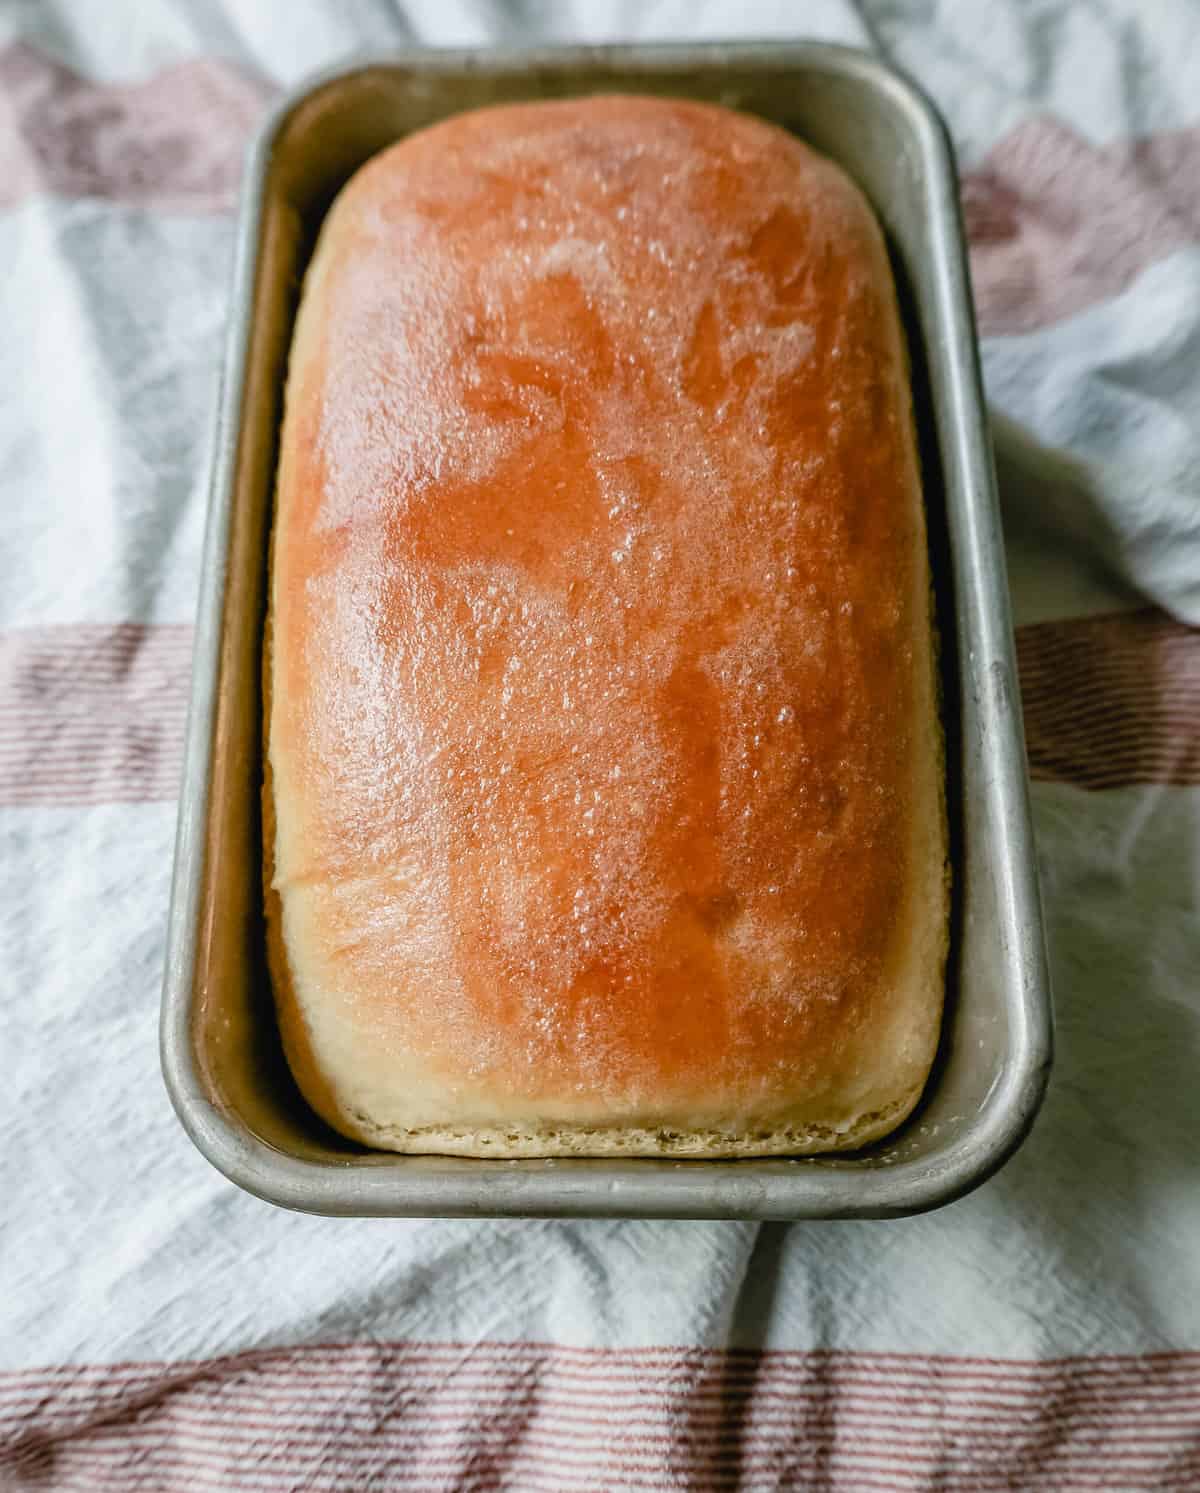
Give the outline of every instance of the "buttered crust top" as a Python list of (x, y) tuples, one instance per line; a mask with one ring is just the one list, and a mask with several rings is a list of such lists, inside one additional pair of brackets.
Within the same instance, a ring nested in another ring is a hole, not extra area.
[(334, 202), (305, 282), (289, 370), (273, 543), (266, 677), (268, 922), (273, 977), (288, 1056), (308, 1101), (339, 1130), (380, 1147), (500, 1155), (661, 1151), (701, 1155), (817, 1150), (859, 1144), (895, 1126), (920, 1095), (938, 1038), (946, 933), (941, 737), (936, 707), (925, 533), (904, 348), (884, 239), (863, 197), (839, 169), (779, 129), (720, 108), (630, 96), (483, 109), (418, 133), (368, 162)]

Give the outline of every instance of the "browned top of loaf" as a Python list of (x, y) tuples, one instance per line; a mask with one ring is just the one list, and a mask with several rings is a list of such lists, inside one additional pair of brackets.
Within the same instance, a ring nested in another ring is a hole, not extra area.
[(784, 132), (750, 118), (691, 103), (608, 97), (467, 113), (410, 138), (368, 163), (338, 200), (306, 292), (308, 320), (293, 361), (276, 539), (273, 759), (291, 797), (277, 885), (309, 887), (320, 911), (317, 962), (335, 971), (351, 1018), (422, 1058), (452, 1086), (484, 1075), (492, 1091), (536, 1097), (588, 1092), (682, 1108), (702, 1093), (767, 1114), (805, 1084), (838, 1082), (888, 989), (882, 977), (906, 896), (914, 716), (914, 630), (927, 626), (919, 576), (921, 515), (902, 345), (882, 236), (862, 198), (839, 171)]

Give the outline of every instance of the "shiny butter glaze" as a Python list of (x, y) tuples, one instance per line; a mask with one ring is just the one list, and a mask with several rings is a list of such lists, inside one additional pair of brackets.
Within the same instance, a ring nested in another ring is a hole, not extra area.
[(362, 1037), (420, 1060), (450, 1093), (528, 1097), (575, 1113), (670, 1122), (701, 1095), (714, 1112), (769, 1124), (800, 1093), (853, 1082), (864, 1028), (877, 1019), (911, 878), (915, 677), (928, 663), (923, 536), (902, 345), (883, 243), (868, 209), (841, 173), (786, 135), (756, 121), (707, 107), (618, 98), (463, 115), (383, 153), (338, 198), (309, 279), (289, 384), (275, 556), (272, 756), (281, 803), (275, 886), (307, 919), (306, 984), (329, 990)]

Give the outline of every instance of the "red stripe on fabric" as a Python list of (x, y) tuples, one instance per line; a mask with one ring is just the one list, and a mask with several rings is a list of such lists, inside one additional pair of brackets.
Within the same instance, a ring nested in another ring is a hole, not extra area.
[[(98, 754), (93, 757), (83, 757), (69, 771), (52, 763), (44, 764), (36, 770), (21, 763), (18, 787), (43, 789), (58, 786), (67, 791), (98, 784), (106, 779), (133, 784), (149, 777), (164, 777), (178, 769), (178, 756), (164, 762), (153, 756), (143, 761), (138, 757), (136, 748), (129, 748), (126, 761), (114, 760), (111, 755)], [(5, 771), (4, 761), (0, 757), (0, 774)]]
[[(1196, 691), (1200, 681), (1200, 660), (1188, 658), (1181, 649), (1163, 648), (1157, 657), (1168, 666), (1159, 682), (1159, 698), (1166, 707), (1194, 712), (1197, 701)], [(1108, 695), (1089, 700), (1063, 699), (1060, 693), (1063, 682), (1056, 661), (1045, 668), (1043, 676), (1031, 666), (1031, 659), (1024, 658), (1023, 695), (1044, 704), (1047, 709), (1059, 704), (1065, 709), (1088, 709), (1100, 715), (1109, 707)], [(1140, 658), (1136, 656), (1126, 660), (1111, 657), (1106, 660), (1106, 681), (1119, 689), (1140, 689), (1143, 682), (1140, 677)], [(1029, 629), (1021, 629), (1022, 637)]]
[[(596, 1489), (598, 1472), (585, 1468), (577, 1474), (549, 1474), (520, 1461), (477, 1479), (469, 1470), (481, 1459), (469, 1453), (448, 1469), (454, 1480), (448, 1483), (445, 1476), (428, 1481), (425, 1471), (387, 1467), (387, 1487), (448, 1489), (505, 1487), (561, 1493), (566, 1488)], [(820, 1475), (819, 1487), (830, 1493), (868, 1489), (873, 1493), (940, 1493), (948, 1488), (969, 1490), (973, 1493), (1009, 1493), (1015, 1487), (1012, 1476), (1002, 1470), (988, 1474), (950, 1472), (951, 1483), (938, 1473), (932, 1478), (900, 1471), (883, 1476), (858, 1470), (844, 1472), (821, 1459), (813, 1470)], [(225, 1461), (179, 1454), (171, 1459), (168, 1472), (155, 1465), (156, 1479), (151, 1485), (158, 1493), (175, 1487), (186, 1491), (198, 1486), (229, 1488), (230, 1465)], [(344, 1490), (348, 1484), (341, 1474), (307, 1471), (301, 1483), (284, 1473), (238, 1467), (236, 1487), (268, 1493), (276, 1489), (294, 1493), (296, 1488)], [(699, 1486), (773, 1489), (796, 1486), (792, 1479), (805, 1469), (792, 1466), (773, 1470), (766, 1480), (750, 1481), (742, 1469), (710, 1469)], [(1131, 1493), (1129, 1480), (1054, 1476), (1054, 1493), (1093, 1493), (1099, 1489), (1119, 1489)], [(99, 1468), (89, 1460), (79, 1482), (66, 1485), (93, 1488), (129, 1489), (128, 1471)], [(661, 1477), (645, 1478), (622, 1474), (620, 1488), (676, 1489), (681, 1485), (669, 1469)], [(1183, 1483), (1174, 1469), (1167, 1469), (1163, 1476), (1134, 1485), (1140, 1490), (1161, 1489), (1176, 1493), (1197, 1485), (1191, 1476)], [(184, 1476), (178, 1481), (170, 1475), (178, 1470)], [(56, 1476), (55, 1488), (63, 1486)]]
[[(535, 1469), (522, 1468), (519, 1483), (491, 1474), (479, 1479), (467, 1472), (458, 1472), (452, 1485), (441, 1479), (430, 1482), (399, 1469), (388, 1469), (387, 1486), (411, 1490), (426, 1489), (447, 1493), (448, 1488), (477, 1490), (516, 1486), (531, 1493), (562, 1493), (565, 1488), (595, 1489), (595, 1480), (565, 1481), (540, 1475)], [(846, 1481), (835, 1469), (821, 1469), (820, 1488), (828, 1493), (912, 1493), (921, 1486), (915, 1481), (900, 1481), (856, 1474)], [(186, 1481), (154, 1484), (157, 1493), (176, 1488), (185, 1493), (196, 1487), (229, 1489), (227, 1463), (186, 1460)], [(245, 1469), (238, 1469), (238, 1486), (269, 1493), (277, 1489), (295, 1493), (295, 1484), (266, 1472), (244, 1478)], [(769, 1490), (796, 1486), (777, 1479), (750, 1484), (733, 1472), (726, 1477), (707, 1477), (703, 1486)], [(969, 1487), (976, 1493), (1011, 1493), (1014, 1484), (1002, 1476), (983, 1482), (975, 1480), (954, 1487)], [(127, 1472), (112, 1478), (101, 1477), (74, 1484), (89, 1493), (92, 1488), (128, 1489)], [(622, 1488), (666, 1490), (679, 1488), (678, 1481), (625, 1479)], [(303, 1483), (306, 1490), (330, 1489), (342, 1493), (346, 1485), (334, 1476), (314, 1476)], [(1098, 1484), (1071, 1480), (1055, 1484), (1055, 1493), (1092, 1493)], [(1101, 1487), (1112, 1488), (1124, 1485), (1104, 1482)], [(941, 1490), (950, 1486), (941, 1481), (936, 1486)]]
[[(519, 1488), (524, 1493), (564, 1493), (565, 1489), (584, 1488), (593, 1493), (597, 1485), (590, 1470), (568, 1479), (540, 1474), (536, 1469), (523, 1467), (516, 1482), (507, 1471), (474, 1476), (468, 1471), (474, 1459), (466, 1455), (453, 1469), (453, 1482), (448, 1482), (445, 1476), (429, 1481), (420, 1473), (388, 1467), (386, 1487), (445, 1493), (466, 1489), (481, 1493), (487, 1488)], [(230, 1491), (228, 1463), (220, 1460), (180, 1458), (174, 1464), (184, 1469), (185, 1480), (151, 1484), (157, 1493), (176, 1488), (185, 1493), (198, 1486)], [(834, 1470), (830, 1476), (822, 1476), (822, 1488), (830, 1493), (854, 1493), (913, 1493), (918, 1483), (856, 1474), (847, 1482)], [(264, 1470), (237, 1468), (237, 1487), (264, 1493), (296, 1493), (297, 1482)], [(122, 1471), (107, 1477), (90, 1469), (78, 1486), (88, 1493), (93, 1489), (117, 1489), (127, 1493), (129, 1472)], [(346, 1482), (335, 1474), (309, 1474), (302, 1483), (303, 1490), (332, 1490), (336, 1493), (346, 1493)], [(621, 1489), (671, 1490), (680, 1487), (676, 1480), (623, 1477)], [(704, 1487), (752, 1487), (733, 1473), (706, 1477)], [(777, 1480), (756, 1485), (771, 1490), (781, 1486)], [(1073, 1485), (1064, 1485), (1059, 1493), (1073, 1493)]]
[[(1004, 1464), (991, 1468), (953, 1467), (947, 1476), (947, 1458), (944, 1453), (922, 1468), (906, 1468), (885, 1457), (883, 1466), (834, 1450), (762, 1459), (733, 1450), (726, 1466), (682, 1467), (676, 1459), (657, 1472), (653, 1467), (611, 1459), (574, 1462), (552, 1455), (523, 1456), (518, 1449), (503, 1465), (503, 1483), (523, 1488), (533, 1474), (552, 1477), (558, 1487), (568, 1480), (592, 1487), (678, 1488), (681, 1474), (689, 1487), (728, 1479), (741, 1488), (754, 1475), (792, 1476), (817, 1473), (847, 1480), (841, 1486), (903, 1488), (1013, 1489), (1015, 1478), (1037, 1477), (1038, 1485), (1085, 1490), (1165, 1488), (1176, 1491), (1190, 1485), (1177, 1481), (1186, 1469), (1168, 1462), (1143, 1469), (1131, 1485), (1131, 1469), (1115, 1469), (1112, 1474), (1077, 1472), (1066, 1468)], [(254, 1483), (259, 1487), (309, 1488), (358, 1486), (368, 1476), (386, 1471), (390, 1487), (397, 1454), (344, 1458), (334, 1446), (319, 1458), (318, 1466), (335, 1466), (322, 1477), (316, 1468), (294, 1458), (288, 1471), (279, 1465), (289, 1448), (274, 1444), (260, 1451), (273, 1465), (262, 1472), (278, 1481)], [(158, 1460), (173, 1468), (236, 1471), (240, 1486), (249, 1486), (245, 1461), (193, 1448), (172, 1448)], [(418, 1456), (405, 1465), (415, 1479), (438, 1473), (457, 1478), (480, 1457), (478, 1445), (467, 1442), (460, 1456)], [(137, 1467), (145, 1469), (155, 1448), (134, 1442), (125, 1450), (138, 1455)]]
[[(789, 1382), (764, 1371), (755, 1379), (740, 1379), (732, 1375), (663, 1381), (661, 1386), (640, 1379), (615, 1378), (608, 1372), (573, 1375), (549, 1362), (526, 1367), (507, 1365), (533, 1382), (530, 1369), (554, 1374), (556, 1403), (587, 1405), (587, 1394), (602, 1394), (617, 1403), (626, 1395), (643, 1404), (658, 1397), (668, 1401), (673, 1390), (686, 1387), (693, 1400), (727, 1402), (732, 1398), (753, 1397), (763, 1404), (777, 1399), (787, 1405), (836, 1390), (841, 1403), (850, 1408), (876, 1407), (881, 1400), (916, 1415), (933, 1400), (939, 1419), (980, 1410), (992, 1420), (1023, 1417), (1050, 1401), (1065, 1408), (1095, 1406), (1110, 1417), (1135, 1398), (1138, 1409), (1129, 1413), (1141, 1420), (1151, 1405), (1159, 1416), (1200, 1404), (1200, 1389), (1190, 1382), (1156, 1386), (1144, 1380), (1121, 1388), (1075, 1383), (1064, 1386), (1049, 1385), (1005, 1393), (1003, 1387), (974, 1388), (970, 1384), (953, 1385), (931, 1379), (917, 1383), (891, 1382), (830, 1375), (815, 1381)], [(272, 1376), (286, 1380), (290, 1395), (297, 1404), (319, 1404), (323, 1396), (337, 1393), (349, 1374), (408, 1373), (411, 1393), (440, 1393), (442, 1379), (420, 1378), (421, 1366), (400, 1362), (358, 1370), (347, 1364), (342, 1372), (304, 1373), (305, 1365), (285, 1364), (253, 1374), (237, 1373), (231, 1377), (246, 1398), (275, 1394)], [(86, 1398), (91, 1392), (87, 1385), (72, 1385), (63, 1390), (9, 1386), (0, 1402), (0, 1408), (44, 1404), (53, 1397), (58, 1404), (69, 1403), (71, 1393)], [(497, 1369), (454, 1369), (454, 1383), (465, 1392), (485, 1394)], [(129, 1397), (146, 1388), (173, 1392), (169, 1376), (161, 1383), (138, 1379), (121, 1391)], [(214, 1375), (201, 1381), (181, 1381), (181, 1389), (221, 1388), (227, 1381)], [(99, 1387), (113, 1393), (112, 1384)]]
[(115, 1486), (130, 1468), (151, 1469), (161, 1486), (233, 1475), (247, 1488), (347, 1486), (378, 1472), (400, 1487), (432, 1480), (463, 1487), (467, 1470), (484, 1462), (497, 1483), (525, 1487), (729, 1485), (775, 1487), (816, 1476), (830, 1488), (959, 1489), (984, 1493), (1031, 1481), (1058, 1489), (1181, 1488), (1200, 1475), (1200, 1355), (1190, 1352), (1031, 1361), (905, 1355), (661, 1349), (603, 1350), (528, 1343), (336, 1344), (260, 1351), (189, 1363), (47, 1368), (0, 1375), (8, 1402), (0, 1407), (11, 1467), (77, 1469), (91, 1487)]
[(272, 86), (225, 60), (203, 59), (164, 69), (145, 81), (131, 84), (93, 82), (22, 40), (0, 48), (0, 95), (7, 105), (0, 113), (0, 207), (11, 207), (32, 193), (101, 198), (188, 212), (225, 212), (233, 206), (249, 137), (275, 91)]
[[(988, 1439), (1009, 1439), (1026, 1431), (1044, 1433), (1049, 1423), (1068, 1419), (1081, 1433), (1095, 1431), (1130, 1444), (1171, 1443), (1176, 1429), (1200, 1430), (1200, 1412), (1192, 1395), (1190, 1414), (1139, 1401), (1119, 1417), (1100, 1404), (1072, 1405), (1054, 1397), (1016, 1413), (1005, 1407), (997, 1414), (987, 1401), (971, 1404), (975, 1413), (934, 1401), (908, 1402), (889, 1395), (858, 1400), (827, 1385), (807, 1405), (802, 1394), (771, 1393), (765, 1390), (702, 1396), (693, 1388), (681, 1387), (691, 1409), (690, 1422), (701, 1427), (717, 1420), (731, 1404), (753, 1404), (756, 1425), (791, 1425), (798, 1413), (824, 1410), (835, 1393), (839, 1415), (859, 1426), (885, 1430), (930, 1422), (940, 1429), (956, 1429)], [(675, 1404), (676, 1397), (650, 1386), (628, 1406), (618, 1406), (615, 1396), (598, 1386), (591, 1398), (537, 1386), (538, 1410), (554, 1414), (559, 1421), (591, 1426), (659, 1424), (662, 1412)], [(237, 1404), (246, 1416), (269, 1415), (273, 1422), (303, 1424), (322, 1413), (360, 1413), (329, 1399), (297, 1397), (291, 1384), (283, 1384), (275, 1391), (237, 1392)], [(436, 1399), (440, 1410), (454, 1413), (507, 1407), (518, 1389), (470, 1392), (455, 1380), (454, 1392), (406, 1383), (401, 1401), (394, 1396), (388, 1402), (397, 1411), (428, 1408), (427, 1401)], [(224, 1393), (219, 1387), (196, 1401), (219, 1407)], [(617, 1409), (616, 1419), (595, 1407), (600, 1399)], [(60, 1424), (67, 1425), (76, 1419), (68, 1408), (60, 1410)], [(37, 1418), (40, 1426), (47, 1424), (45, 1413)], [(170, 1391), (155, 1401), (169, 1399)]]
[[(440, 1444), (470, 1425), (473, 1435), (511, 1436), (513, 1420), (523, 1421), (522, 1434), (539, 1442), (569, 1434), (571, 1447), (608, 1446), (612, 1430), (620, 1430), (622, 1446), (642, 1452), (666, 1445), (687, 1454), (718, 1454), (731, 1435), (721, 1416), (713, 1416), (711, 1430), (691, 1412), (689, 1402), (673, 1413), (685, 1426), (636, 1426), (629, 1417), (567, 1416), (536, 1399), (536, 1404), (480, 1401), (475, 1413), (469, 1403), (452, 1410), (426, 1404), (404, 1406), (420, 1423), (381, 1424), (377, 1415), (362, 1425), (348, 1424), (341, 1406), (321, 1420), (329, 1434), (320, 1434), (312, 1417), (246, 1416), (240, 1403), (233, 1417), (216, 1401), (209, 1416), (189, 1410), (165, 1412), (162, 1433), (175, 1438), (181, 1433), (222, 1445), (270, 1431), (287, 1438), (288, 1445), (321, 1447), (348, 1433), (369, 1435), (373, 1443), (383, 1440)], [(1163, 1455), (1192, 1448), (1200, 1422), (1189, 1423), (1193, 1436), (1143, 1437), (1115, 1436), (1065, 1445), (1064, 1422), (1048, 1419), (1036, 1435), (1022, 1436), (1012, 1429), (990, 1432), (987, 1426), (959, 1428), (958, 1439), (972, 1438), (984, 1442), (983, 1457), (993, 1456), (992, 1442), (1004, 1447), (1006, 1462), (1058, 1456), (1079, 1464), (1098, 1460), (1125, 1465), (1159, 1465)], [(836, 1428), (822, 1431), (804, 1429), (796, 1418), (780, 1417), (777, 1427), (764, 1428), (758, 1413), (738, 1433), (739, 1444), (765, 1452), (783, 1447), (821, 1447), (849, 1438), (867, 1457), (895, 1453), (914, 1463), (933, 1455), (930, 1435), (898, 1436), (893, 1427), (843, 1415), (841, 1403), (823, 1405), (821, 1418), (836, 1417)], [(129, 1433), (124, 1428), (101, 1425), (88, 1432), (94, 1438), (117, 1437), (124, 1443)], [(550, 1422), (544, 1429), (523, 1425), (535, 1416)], [(681, 1435), (687, 1447), (676, 1447)]]
[[(1057, 1405), (1095, 1404), (1110, 1413), (1137, 1394), (1140, 1407), (1151, 1401), (1160, 1412), (1200, 1404), (1200, 1388), (1191, 1382), (1157, 1386), (1145, 1380), (1115, 1386), (1077, 1383), (1035, 1386), (1023, 1390), (989, 1385), (982, 1391), (968, 1383), (954, 1384), (932, 1378), (916, 1383), (859, 1378), (836, 1373), (813, 1380), (792, 1381), (764, 1370), (755, 1378), (741, 1379), (731, 1374), (664, 1382), (661, 1389), (639, 1377), (615, 1377), (610, 1370), (595, 1375), (569, 1371), (548, 1361), (530, 1367), (554, 1374), (566, 1403), (574, 1386), (617, 1399), (627, 1394), (642, 1402), (659, 1394), (668, 1398), (673, 1387), (686, 1387), (694, 1399), (752, 1396), (760, 1400), (779, 1399), (790, 1405), (802, 1396), (826, 1394), (832, 1386), (845, 1404), (875, 1405), (881, 1397), (916, 1411), (932, 1397), (938, 1398), (940, 1416), (951, 1410), (982, 1409), (995, 1419), (1003, 1413), (1019, 1417), (1051, 1396)], [(304, 1364), (283, 1364), (254, 1373), (238, 1372), (233, 1377), (242, 1385), (271, 1392), (271, 1375), (285, 1376), (293, 1395), (319, 1400), (322, 1395), (337, 1391), (353, 1367), (312, 1372)], [(54, 1393), (60, 1401), (64, 1391), (16, 1385), (5, 1389), (0, 1406), (42, 1402)], [(459, 1386), (477, 1385), (482, 1392), (490, 1383), (496, 1368), (473, 1370), (469, 1368), (453, 1370)], [(397, 1361), (356, 1371), (365, 1376), (373, 1372), (421, 1372), (421, 1365)], [(414, 1392), (437, 1392), (441, 1381), (413, 1379)], [(124, 1391), (130, 1395), (145, 1387), (156, 1387), (153, 1381), (137, 1379)], [(200, 1383), (221, 1385), (225, 1381), (214, 1375)], [(72, 1385), (67, 1389), (87, 1395), (88, 1387)], [(501, 1365), (529, 1374), (529, 1367)]]
[[(1016, 630), (1030, 774), (1035, 780), (1070, 783), (1083, 787), (1117, 787), (1137, 784), (1200, 785), (1200, 630), (1189, 628), (1153, 609), (1028, 626)], [(1037, 688), (1025, 688), (1028, 679), (1037, 680)]]
[(0, 776), (12, 769), (18, 776), (18, 786), (29, 788), (44, 788), (59, 785), (67, 790), (90, 785), (106, 779), (131, 783), (177, 771), (179, 764), (178, 752), (165, 761), (158, 748), (139, 749), (135, 743), (125, 746), (126, 757), (121, 761), (116, 744), (101, 751), (82, 753), (70, 763), (52, 760), (44, 761), (36, 767), (30, 766), (22, 754), (12, 754), (8, 759), (0, 753)]
[[(0, 728), (0, 750), (10, 752), (18, 750), (31, 734), (37, 734), (45, 747), (54, 747), (69, 755), (104, 747), (108, 739), (104, 733), (104, 724), (86, 713), (87, 705), (76, 702), (75, 714), (64, 708), (59, 710), (57, 722), (47, 721), (44, 713), (28, 707), (25, 715), (6, 718)], [(187, 715), (187, 699), (162, 702), (158, 714), (181, 730)], [(120, 686), (120, 679), (99, 686), (105, 690)], [(127, 728), (136, 730), (136, 724), (127, 722)]]
[(191, 630), (188, 626), (121, 623), (108, 627), (68, 625), (22, 629), (0, 634), (0, 805), (66, 807), (108, 801), (171, 801), (177, 796), (190, 683)]
[(157, 785), (149, 791), (139, 788), (125, 788), (108, 791), (102, 788), (90, 793), (73, 792), (55, 796), (40, 792), (28, 795), (12, 794), (0, 801), (0, 807), (17, 810), (35, 810), (51, 813), (71, 814), (86, 810), (136, 808), (151, 804), (170, 804), (176, 800), (178, 789), (177, 779), (172, 785)]
[(1200, 240), (1200, 213), (1193, 184), (1200, 175), (1200, 130), (1195, 127), (1102, 146), (1094, 145), (1060, 121), (1043, 115), (1023, 122), (992, 149), (980, 165), (962, 177), (964, 220), (971, 247), (971, 271), (980, 328), (987, 335), (1031, 332), (1123, 292), (1142, 271), (1178, 249)]
[[(933, 1445), (923, 1457), (889, 1444), (875, 1452), (854, 1448), (838, 1446), (833, 1436), (782, 1441), (766, 1449), (754, 1447), (753, 1438), (732, 1431), (723, 1446), (709, 1453), (689, 1454), (683, 1437), (664, 1436), (661, 1453), (615, 1451), (610, 1440), (600, 1455), (576, 1446), (578, 1440), (509, 1427), (487, 1428), (464, 1421), (451, 1444), (471, 1453), (489, 1449), (481, 1437), (485, 1432), (500, 1441), (501, 1448), (515, 1448), (546, 1470), (564, 1473), (618, 1471), (623, 1474), (653, 1475), (667, 1465), (693, 1475), (735, 1463), (743, 1469), (820, 1461), (877, 1474), (924, 1476), (945, 1464), (947, 1446)], [(408, 1438), (384, 1442), (377, 1436), (362, 1446), (339, 1444), (335, 1435), (310, 1438), (313, 1456), (305, 1458), (300, 1441), (290, 1436), (270, 1444), (272, 1460), (289, 1454), (298, 1467), (312, 1460), (327, 1461), (336, 1454), (342, 1474), (403, 1457), (422, 1472), (459, 1467), (464, 1458), (442, 1448), (443, 1438), (424, 1438), (416, 1431)], [(1115, 1478), (1168, 1470), (1194, 1458), (1136, 1458), (1119, 1454), (1079, 1463), (1065, 1447), (1061, 1455), (1015, 1452), (961, 1469), (961, 1481), (992, 1475), (1029, 1475), (1035, 1470), (1110, 1487), (1106, 1472), (1113, 1465)], [(174, 1425), (162, 1428), (173, 1457), (183, 1450), (193, 1455), (244, 1461), (249, 1451), (218, 1434), (202, 1438)], [(138, 1429), (91, 1436), (95, 1452), (143, 1453), (159, 1449), (163, 1441)], [(106, 1448), (106, 1440), (116, 1440), (116, 1448)]]
[[(194, 1489), (218, 1489), (228, 1493), (232, 1490), (253, 1490), (257, 1493), (297, 1493), (298, 1484), (264, 1469), (236, 1468), (236, 1481), (232, 1481), (227, 1462), (181, 1457), (166, 1473), (159, 1467), (140, 1469), (140, 1480), (132, 1481), (128, 1470), (108, 1471), (91, 1467), (73, 1473), (56, 1467), (53, 1486), (55, 1493), (114, 1489), (126, 1493), (132, 1488), (152, 1489), (154, 1493), (190, 1493)], [(506, 1486), (493, 1472), (481, 1477), (460, 1472), (450, 1484), (445, 1477), (432, 1478), (398, 1469), (388, 1469), (386, 1488), (404, 1489), (408, 1493), (481, 1493)], [(347, 1485), (336, 1478), (317, 1474), (305, 1479), (303, 1490), (329, 1489), (344, 1493)], [(561, 1490), (563, 1483), (547, 1484), (536, 1478), (526, 1484), (531, 1492), (545, 1488)], [(895, 1484), (888, 1484), (888, 1493), (900, 1493)], [(147, 1481), (148, 1470), (154, 1473), (154, 1481)]]
[[(962, 178), (963, 208), (979, 322), (984, 334), (1023, 333), (1053, 323), (1123, 291), (1141, 271), (1180, 248), (1200, 241), (1200, 218), (1191, 184), (1200, 172), (1200, 130), (1194, 126), (1098, 147), (1050, 115), (1023, 121)], [(249, 137), (275, 92), (272, 84), (221, 59), (196, 59), (133, 84), (91, 81), (22, 40), (0, 49), (0, 91), (8, 107), (0, 116), (0, 207), (14, 205), (35, 192), (102, 198), (172, 210), (211, 212), (232, 208)]]

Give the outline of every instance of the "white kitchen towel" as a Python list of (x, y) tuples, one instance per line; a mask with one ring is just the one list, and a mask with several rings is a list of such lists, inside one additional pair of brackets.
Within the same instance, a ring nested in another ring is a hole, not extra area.
[[(0, 1489), (511, 1488), (1200, 1489), (1200, 357), (1200, 7), (1190, 0), (865, 0), (556, 4), (549, 0), (9, 0), (0, 6), (0, 1229)], [(206, 443), (228, 295), (233, 200), (246, 141), (277, 91), (352, 51), (414, 45), (653, 37), (824, 36), (879, 49), (921, 80), (944, 109), (958, 148), (1004, 507), (1059, 1028), (1058, 1065), (1035, 1133), (1001, 1174), (953, 1207), (906, 1221), (758, 1227), (731, 1223), (328, 1220), (289, 1215), (240, 1193), (209, 1168), (180, 1131), (158, 1076), (156, 1024), (180, 747), (205, 498)]]

